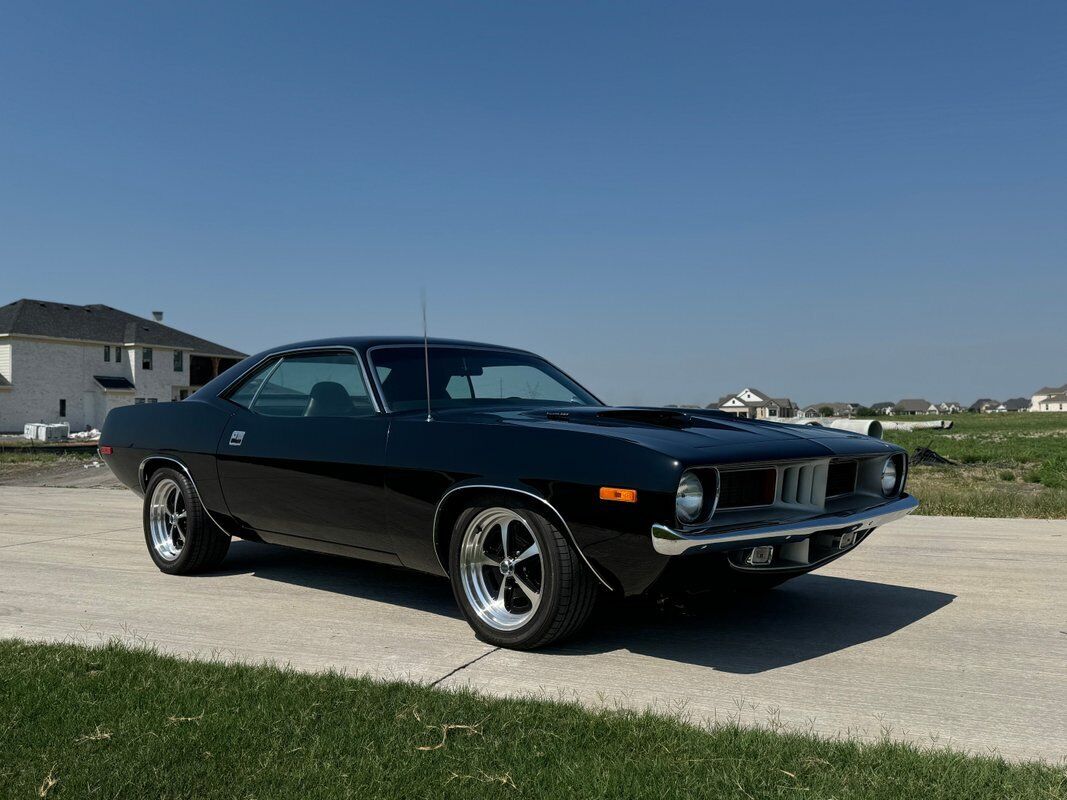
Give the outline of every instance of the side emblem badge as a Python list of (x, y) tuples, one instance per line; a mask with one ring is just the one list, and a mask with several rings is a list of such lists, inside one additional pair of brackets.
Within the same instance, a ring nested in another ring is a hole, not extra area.
[(229, 442), (229, 446), (239, 446), (242, 444), (245, 433), (244, 431), (235, 430), (231, 434)]

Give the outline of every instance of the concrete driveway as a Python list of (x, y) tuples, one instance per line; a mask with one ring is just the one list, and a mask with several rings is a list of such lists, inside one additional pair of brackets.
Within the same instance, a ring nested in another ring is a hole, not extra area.
[(981, 752), (997, 751), (1010, 758), (1059, 761), (1067, 756), (1067, 522), (914, 517), (886, 527), (848, 557), (751, 602), (727, 602), (690, 616), (664, 613), (638, 601), (606, 606), (585, 638), (550, 651), (521, 653), (492, 648), (476, 640), (456, 611), (447, 582), (398, 569), (235, 541), (223, 572), (204, 577), (168, 577), (156, 571), (143, 548), (139, 498), (128, 491), (0, 487), (0, 636), (96, 643), (114, 637), (147, 642), (181, 655), (286, 663), (306, 671), (326, 668), (454, 686), (468, 685), (493, 694), (541, 694), (599, 704), (686, 712), (695, 722), (714, 719), (872, 738), (883, 735)]

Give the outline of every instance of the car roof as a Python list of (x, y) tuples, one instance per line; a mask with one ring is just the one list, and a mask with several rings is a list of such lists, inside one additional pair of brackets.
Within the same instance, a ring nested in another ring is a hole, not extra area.
[[(316, 348), (336, 346), (343, 347), (352, 347), (362, 351), (381, 346), (423, 346), (424, 338), (417, 336), (349, 336), (347, 337), (333, 337), (292, 343), (270, 348), (259, 355), (261, 356), (276, 352), (308, 348)], [(429, 337), (426, 341), (431, 346), (468, 347), (487, 348), (525, 353), (530, 352), (519, 348), (487, 343), (455, 339)]]
[[(208, 397), (214, 397), (237, 380), (245, 376), (253, 367), (277, 354), (300, 350), (337, 347), (342, 348), (354, 348), (362, 355), (372, 348), (382, 346), (424, 346), (424, 338), (416, 336), (351, 336), (347, 337), (334, 337), (291, 343), (270, 348), (249, 357), (223, 372), (199, 389), (196, 394)], [(472, 341), (431, 337), (425, 340), (430, 346), (469, 347), (485, 348), (538, 356), (530, 351), (515, 348)]]

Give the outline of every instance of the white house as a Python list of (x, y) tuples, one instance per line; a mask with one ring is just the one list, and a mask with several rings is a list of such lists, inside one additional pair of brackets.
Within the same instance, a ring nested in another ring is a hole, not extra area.
[(781, 418), (790, 418), (798, 415), (798, 409), (795, 403), (788, 398), (773, 398), (758, 390), (746, 387), (735, 395), (728, 395), (708, 406), (736, 416), (754, 419)]
[(1058, 392), (1052, 394), (1046, 395), (1036, 404), (1036, 408), (1032, 405), (1030, 411), (1054, 412), (1067, 411), (1067, 393), (1063, 392)]
[(136, 403), (180, 400), (245, 356), (239, 352), (161, 324), (162, 312), (155, 312), (153, 321), (103, 305), (76, 305), (24, 299), (0, 307), (0, 432), (21, 432), (27, 422), (68, 422), (72, 431), (101, 427), (110, 408)]
[(1060, 408), (1061, 403), (1059, 398), (1067, 393), (1067, 384), (1059, 387), (1044, 387), (1040, 389), (1031, 396), (1030, 411), (1054, 411), (1067, 410), (1067, 408)]

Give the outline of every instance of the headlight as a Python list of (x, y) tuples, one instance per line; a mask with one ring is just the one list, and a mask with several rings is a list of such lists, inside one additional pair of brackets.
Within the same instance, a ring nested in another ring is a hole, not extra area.
[(899, 475), (895, 457), (886, 458), (881, 475), (881, 489), (884, 495), (888, 497), (894, 494), (897, 490), (899, 479)]
[(680, 523), (691, 524), (697, 521), (701, 514), (704, 498), (704, 491), (701, 482), (697, 476), (691, 472), (687, 472), (682, 475), (676, 494), (676, 516)]

